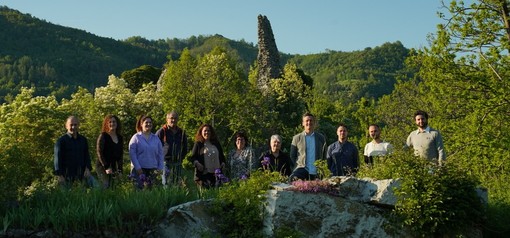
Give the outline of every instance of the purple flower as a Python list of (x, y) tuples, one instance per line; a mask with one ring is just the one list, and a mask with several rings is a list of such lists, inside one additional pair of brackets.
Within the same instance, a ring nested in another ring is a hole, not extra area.
[(244, 180), (248, 179), (248, 176), (245, 174), (243, 174), (240, 178), (240, 180)]
[(266, 157), (268, 156), (264, 157), (262, 161), (261, 162), (263, 166), (268, 166), (270, 163), (270, 157)]
[(218, 176), (220, 174), (222, 174), (222, 172), (220, 168), (216, 168), (218, 169), (215, 169), (215, 175)]

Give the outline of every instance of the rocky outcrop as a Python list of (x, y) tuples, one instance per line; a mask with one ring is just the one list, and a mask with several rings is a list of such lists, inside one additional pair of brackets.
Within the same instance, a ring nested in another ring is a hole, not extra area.
[[(274, 189), (268, 191), (264, 209), (264, 234), (269, 237), (273, 236), (278, 229), (291, 229), (302, 234), (306, 237), (391, 237), (406, 236), (391, 229), (391, 224), (388, 220), (388, 215), (396, 201), (392, 191), (394, 186), (398, 186), (398, 181), (388, 180), (382, 180), (358, 179), (350, 177), (333, 177), (326, 181), (338, 186), (340, 193), (336, 196), (321, 193), (315, 194), (292, 191), (292, 186), (285, 184), (273, 184)], [(200, 237), (205, 234), (210, 235), (219, 235), (214, 222), (216, 218), (206, 213), (211, 201), (200, 200), (173, 207), (168, 210), (166, 221), (160, 224), (154, 235), (158, 237)]]
[[(413, 237), (413, 235), (394, 220), (390, 220), (391, 212), (397, 201), (397, 197), (393, 193), (394, 189), (400, 186), (400, 180), (375, 180), (366, 178), (362, 179), (341, 176), (326, 179), (327, 184), (332, 184), (337, 192), (333, 195), (319, 192), (296, 191), (297, 187), (286, 184), (273, 184), (273, 188), (267, 192), (263, 210), (264, 217), (263, 224), (263, 234), (267, 237), (273, 237), (281, 231), (291, 231), (303, 237)], [(211, 205), (211, 200), (200, 200), (180, 205), (169, 209), (166, 221), (160, 224), (154, 233), (152, 237), (223, 237), (219, 233), (215, 221), (220, 218), (206, 212)], [(473, 227), (471, 231), (466, 231), (467, 237), (483, 237), (480, 230)], [(486, 191), (479, 190), (481, 202), (488, 198)]]
[(257, 84), (258, 88), (264, 92), (268, 89), (268, 84), (270, 80), (276, 78), (280, 77), (281, 72), (280, 63), (280, 59), (279, 54), (273, 33), (269, 20), (266, 16), (258, 15), (258, 49), (259, 49), (257, 58), (258, 72), (258, 77)]

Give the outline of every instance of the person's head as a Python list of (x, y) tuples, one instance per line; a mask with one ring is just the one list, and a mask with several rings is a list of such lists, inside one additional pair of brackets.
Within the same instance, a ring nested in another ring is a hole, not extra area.
[(427, 112), (419, 110), (415, 112), (414, 117), (416, 125), (420, 128), (423, 129), (427, 128), (428, 124), (428, 116)]
[(375, 124), (371, 124), (368, 128), (370, 138), (372, 138), (374, 140), (378, 140), (380, 137), (380, 130), (379, 126)]
[(170, 111), (172, 112), (167, 113), (166, 118), (166, 122), (168, 127), (173, 128), (176, 126), (177, 126), (179, 116), (178, 115), (175, 111)]
[(240, 131), (234, 135), (234, 139), (236, 146), (237, 149), (241, 150), (245, 148), (247, 144), (248, 141), (248, 137), (247, 136), (244, 132)]
[(348, 134), (348, 130), (346, 125), (342, 123), (341, 122), (337, 128), (337, 132), (338, 140), (342, 142), (346, 141), (347, 139)]
[(152, 117), (151, 117), (147, 115), (141, 115), (138, 120), (136, 126), (136, 127), (137, 132), (150, 133), (152, 129)]
[(281, 147), (282, 140), (280, 136), (276, 134), (274, 135), (272, 135), (270, 139), (270, 144), (271, 152), (276, 152), (280, 151)]
[(197, 131), (195, 135), (195, 141), (199, 142), (212, 141), (216, 141), (217, 143), (217, 139), (216, 134), (212, 126), (208, 124), (202, 124)]
[(302, 117), (302, 124), (306, 133), (310, 133), (314, 131), (315, 127), (315, 117), (310, 113), (305, 113)]
[(114, 132), (119, 135), (121, 134), (121, 123), (118, 117), (114, 115), (108, 115), (104, 118), (103, 122), (101, 132)]
[(76, 137), (78, 133), (79, 129), (79, 121), (77, 117), (73, 116), (69, 116), (66, 121), (65, 126), (66, 130), (67, 128), (67, 133), (71, 134), (74, 137)]

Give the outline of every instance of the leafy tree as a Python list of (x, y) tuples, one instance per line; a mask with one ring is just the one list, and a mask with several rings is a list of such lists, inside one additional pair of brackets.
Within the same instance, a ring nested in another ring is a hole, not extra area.
[(135, 93), (139, 91), (143, 86), (145, 84), (152, 82), (153, 84), (157, 84), (159, 78), (162, 72), (162, 70), (158, 68), (148, 65), (143, 65), (135, 69), (125, 71), (121, 74), (121, 78), (122, 78), (127, 82), (128, 88), (132, 90)]
[(30, 185), (33, 181), (50, 177), (53, 163), (53, 145), (63, 128), (63, 121), (59, 119), (62, 115), (58, 109), (58, 104), (54, 96), (44, 97), (33, 97), (34, 89), (21, 88), (23, 89), (10, 104), (3, 104), (0, 108), (0, 133), (5, 136), (0, 137), (0, 182), (0, 189), (3, 191), (0, 196), (1, 201), (5, 202), (6, 200), (13, 201), (18, 195), (22, 194), (24, 188)]

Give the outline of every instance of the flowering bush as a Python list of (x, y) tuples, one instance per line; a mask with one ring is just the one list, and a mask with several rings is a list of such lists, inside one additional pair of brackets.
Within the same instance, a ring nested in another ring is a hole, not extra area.
[(298, 191), (306, 193), (325, 193), (330, 195), (339, 196), (338, 189), (336, 188), (331, 184), (325, 181), (319, 180), (314, 180), (308, 181), (299, 180), (292, 182), (293, 187), (288, 190), (294, 191)]

